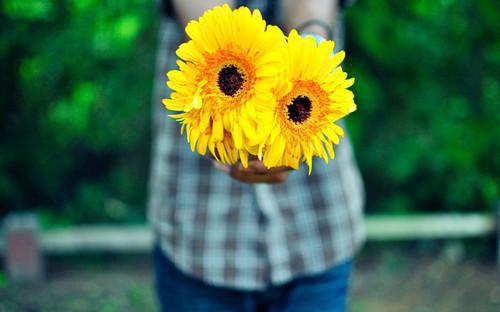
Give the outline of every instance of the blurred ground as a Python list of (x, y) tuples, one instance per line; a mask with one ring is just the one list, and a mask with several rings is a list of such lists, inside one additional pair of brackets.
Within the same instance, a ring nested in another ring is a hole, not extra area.
[(500, 270), (492, 261), (488, 262), (477, 260), (461, 260), (462, 256), (460, 246), (445, 246), (444, 250), (436, 254), (427, 254), (406, 249), (384, 250), (378, 253), (376, 248), (372, 248), (372, 252), (364, 252), (358, 261), (356, 271), (352, 280), (351, 301), (351, 312), (358, 312), (462, 312), (487, 312), (500, 311)]
[[(460, 249), (451, 247), (447, 251), (436, 254), (419, 252), (406, 248), (366, 248), (358, 260), (356, 270), (353, 276), (350, 307), (352, 312), (379, 311), (387, 312), (468, 311), (481, 312), (500, 311), (500, 270), (491, 262), (484, 262), (477, 260), (461, 260)], [(46, 283), (29, 286), (11, 286), (4, 279), (0, 284), (0, 311), (122, 311), (155, 311), (155, 305), (151, 287), (152, 283), (148, 258), (135, 256), (120, 257), (107, 255), (103, 256), (50, 258)]]

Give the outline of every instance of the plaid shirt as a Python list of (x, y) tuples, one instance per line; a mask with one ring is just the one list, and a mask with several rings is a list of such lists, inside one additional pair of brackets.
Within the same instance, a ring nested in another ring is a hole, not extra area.
[[(184, 34), (174, 20), (163, 18), (160, 27), (160, 36), (153, 104), (153, 120), (154, 124), (148, 217), (154, 229), (157, 242), (170, 260), (182, 271), (213, 285), (252, 290), (262, 289), (272, 284), (281, 284), (298, 276), (322, 272), (352, 257), (362, 244), (364, 237), (362, 222), (362, 209), (364, 202), (363, 186), (348, 137), (343, 139), (336, 149), (336, 159), (326, 166), (322, 160), (316, 160), (310, 177), (305, 165), (290, 174), (283, 184), (246, 184), (235, 181), (226, 174), (215, 169), (210, 159), (191, 152), (185, 137), (180, 135), (178, 123), (168, 117), (160, 99), (168, 96), (169, 91), (165, 85), (165, 73), (175, 66), (175, 51)], [(337, 34), (337, 46), (341, 45)]]

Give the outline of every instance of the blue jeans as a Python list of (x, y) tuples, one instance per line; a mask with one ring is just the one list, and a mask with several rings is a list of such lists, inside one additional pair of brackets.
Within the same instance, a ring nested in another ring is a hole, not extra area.
[(315, 275), (300, 277), (282, 285), (270, 286), (264, 291), (246, 291), (209, 285), (198, 279), (185, 274), (177, 269), (158, 247), (154, 247), (153, 256), (155, 275), (155, 285), (157, 297), (162, 311), (184, 312), (213, 311), (221, 312), (232, 311), (257, 311), (276, 312), (280, 311), (295, 312), (306, 312), (325, 311), (340, 312), (345, 312), (349, 277), (351, 269), (351, 261), (347, 261), (330, 269), (325, 272)]

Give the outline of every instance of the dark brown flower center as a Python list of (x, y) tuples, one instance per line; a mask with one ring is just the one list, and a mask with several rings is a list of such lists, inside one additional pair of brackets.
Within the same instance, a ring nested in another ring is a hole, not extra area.
[(288, 118), (296, 123), (302, 123), (308, 119), (310, 115), (311, 111), (311, 103), (310, 99), (306, 96), (296, 96), (292, 101), (287, 107), (288, 109)]
[(218, 76), (218, 85), (221, 91), (226, 95), (230, 96), (234, 96), (242, 87), (245, 80), (245, 76), (239, 70), (235, 65), (227, 65), (220, 70)]

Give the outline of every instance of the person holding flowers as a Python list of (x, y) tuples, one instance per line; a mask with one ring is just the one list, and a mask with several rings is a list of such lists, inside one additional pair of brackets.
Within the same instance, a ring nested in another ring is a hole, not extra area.
[[(339, 48), (342, 42), (341, 11), (346, 1), (329, 0), (235, 1), (174, 1), (161, 2), (163, 15), (160, 27), (160, 47), (153, 104), (153, 141), (148, 216), (155, 233), (154, 258), (157, 294), (162, 311), (344, 311), (352, 259), (363, 244), (362, 210), (364, 202), (363, 186), (349, 140), (341, 126), (341, 119), (356, 110), (353, 93), (348, 89), (354, 82), (340, 66), (345, 54)], [(166, 71), (168, 88), (164, 86)]]

